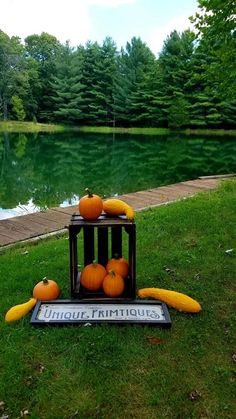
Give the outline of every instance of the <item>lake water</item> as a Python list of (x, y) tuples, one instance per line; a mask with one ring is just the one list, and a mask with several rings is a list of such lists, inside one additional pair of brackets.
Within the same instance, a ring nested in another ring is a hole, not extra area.
[(172, 135), (163, 136), (123, 135), (109, 135), (76, 133), (50, 134), (46, 133), (34, 134), (0, 134), (0, 219), (7, 218), (56, 206), (63, 206), (72, 205), (78, 202), (80, 196), (84, 195), (84, 190), (87, 186), (95, 193), (105, 196), (109, 196), (151, 188), (196, 178), (200, 176), (231, 173), (236, 171), (236, 137), (215, 137)]

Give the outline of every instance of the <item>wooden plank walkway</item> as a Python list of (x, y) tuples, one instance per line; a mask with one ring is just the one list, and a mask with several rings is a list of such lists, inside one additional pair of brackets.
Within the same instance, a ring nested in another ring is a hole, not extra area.
[[(31, 240), (36, 240), (44, 237), (48, 235), (65, 231), (65, 227), (69, 224), (71, 215), (75, 212), (76, 206), (62, 208), (53, 208), (44, 212), (33, 213), (8, 219), (0, 220), (0, 247), (4, 248), (15, 243)], [(215, 188), (220, 180), (224, 179), (224, 177), (212, 176), (170, 185), (122, 195), (119, 197), (132, 206), (137, 212), (149, 208), (165, 204), (183, 198), (191, 196), (201, 191), (207, 191)], [(225, 176), (227, 179), (229, 176)]]

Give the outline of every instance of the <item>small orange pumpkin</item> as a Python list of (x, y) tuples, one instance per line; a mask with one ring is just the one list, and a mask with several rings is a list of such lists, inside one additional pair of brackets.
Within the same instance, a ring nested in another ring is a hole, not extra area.
[(99, 290), (102, 286), (103, 281), (105, 276), (106, 276), (106, 272), (105, 268), (101, 265), (95, 262), (85, 266), (81, 272), (80, 281), (83, 287), (91, 291), (95, 291)]
[(53, 280), (45, 278), (44, 277), (43, 280), (36, 284), (33, 290), (33, 296), (35, 299), (42, 300), (52, 300), (57, 299), (60, 293), (60, 289), (59, 285)]
[(125, 287), (124, 279), (118, 274), (116, 272), (111, 270), (105, 277), (102, 284), (104, 292), (107, 296), (112, 297), (116, 297), (120, 296), (123, 292)]
[(97, 195), (91, 193), (87, 187), (85, 190), (87, 193), (87, 195), (83, 196), (80, 200), (78, 205), (78, 209), (82, 217), (87, 220), (94, 220), (98, 218), (101, 214), (103, 209), (103, 202), (101, 198)]
[(106, 266), (107, 273), (108, 272), (111, 270), (115, 272), (124, 278), (126, 278), (128, 274), (129, 270), (129, 264), (127, 260), (122, 257), (120, 257), (120, 258), (115, 255), (115, 257), (109, 260)]

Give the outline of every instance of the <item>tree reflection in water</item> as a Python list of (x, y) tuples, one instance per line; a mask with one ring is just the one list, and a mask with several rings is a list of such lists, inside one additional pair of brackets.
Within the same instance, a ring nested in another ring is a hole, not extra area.
[(107, 196), (136, 191), (196, 178), (203, 175), (224, 174), (236, 171), (236, 139), (232, 137), (213, 137), (186, 136), (179, 134), (162, 136), (124, 135), (109, 135), (76, 133), (50, 134), (14, 134), (0, 134), (0, 207), (6, 211), (0, 211), (0, 218), (10, 214), (8, 210), (17, 211), (18, 216), (24, 212), (30, 212), (61, 205), (65, 206), (77, 203), (87, 186), (102, 196)]

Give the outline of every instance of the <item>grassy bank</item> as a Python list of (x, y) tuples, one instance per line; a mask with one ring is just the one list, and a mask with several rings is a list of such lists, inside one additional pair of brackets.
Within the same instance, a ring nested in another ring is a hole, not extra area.
[(122, 127), (109, 127), (89, 126), (82, 126), (78, 129), (82, 132), (98, 133), (107, 134), (126, 134), (153, 135), (166, 135), (170, 133), (170, 129), (166, 128), (138, 128), (132, 127), (128, 128)]
[(27, 132), (31, 133), (38, 132), (61, 132), (67, 130), (67, 129), (68, 128), (63, 125), (55, 124), (48, 124), (29, 122), (6, 121), (5, 121), (0, 121), (0, 132), (23, 132), (27, 133)]
[(69, 298), (68, 237), (62, 237), (26, 247), (9, 250), (1, 255), (0, 274), (1, 323), (0, 350), (0, 400), (4, 402), (1, 413), (13, 418), (20, 417), (20, 412), (25, 409), (29, 411), (33, 418), (52, 419), (86, 418), (109, 419), (138, 418), (159, 419), (236, 418), (235, 396), (236, 372), (235, 366), (236, 348), (235, 324), (236, 316), (235, 306), (236, 238), (236, 182), (226, 180), (217, 191), (199, 195), (193, 198), (140, 213), (136, 215), (137, 235), (137, 287), (154, 286), (176, 290), (189, 294), (202, 304), (203, 311), (197, 315), (188, 315), (169, 309), (172, 320), (172, 329), (164, 330), (155, 327), (102, 325), (88, 327), (34, 328), (29, 325), (30, 316), (12, 324), (5, 324), (3, 320), (4, 313), (11, 306), (28, 300), (35, 283), (46, 275), (56, 279), (62, 287), (62, 298)]
[(183, 129), (175, 130), (167, 128), (141, 128), (129, 127), (131, 128), (117, 127), (113, 128), (113, 127), (81, 126), (78, 130), (82, 132), (101, 133), (108, 134), (112, 133), (121, 134), (156, 135), (166, 135), (175, 133), (180, 134), (189, 135), (222, 136), (236, 136), (236, 130), (211, 129)]
[(236, 136), (236, 130), (208, 129), (197, 129), (173, 130), (166, 128), (137, 128), (133, 127), (129, 128), (121, 127), (91, 126), (87, 126), (55, 124), (46, 124), (29, 122), (7, 121), (0, 121), (0, 132), (57, 132), (74, 131), (90, 133), (111, 134), (156, 135), (166, 135), (172, 133), (181, 133), (185, 135), (193, 135), (216, 136)]

